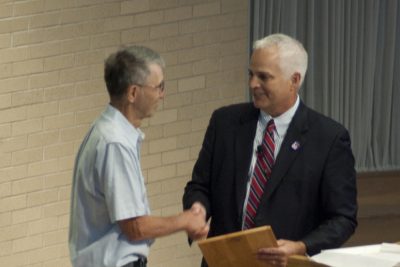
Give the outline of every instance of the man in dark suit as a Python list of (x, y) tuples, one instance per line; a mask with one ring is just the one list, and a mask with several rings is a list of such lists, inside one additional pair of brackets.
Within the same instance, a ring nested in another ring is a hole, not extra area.
[[(356, 215), (357, 211), (355, 170), (348, 132), (343, 126), (307, 107), (299, 98), (298, 91), (304, 79), (307, 67), (307, 53), (300, 42), (282, 34), (274, 34), (255, 42), (249, 69), (249, 86), (253, 99), (253, 103), (238, 104), (218, 109), (212, 115), (197, 162), (194, 167), (192, 179), (186, 186), (183, 199), (184, 209), (189, 209), (194, 205), (201, 208), (207, 218), (211, 218), (209, 237), (220, 235), (262, 225), (270, 225), (278, 240), (278, 248), (261, 248), (257, 254), (259, 260), (267, 261), (275, 266), (286, 266), (288, 257), (295, 254), (304, 255), (313, 255), (324, 249), (339, 247), (352, 235), (357, 225)], [(254, 204), (252, 200), (252, 182), (257, 172), (259, 156), (265, 150), (271, 150), (272, 158), (271, 170), (269, 172), (264, 162), (266, 182), (259, 197), (259, 203)], [(264, 130), (271, 119), (275, 123), (271, 135), (273, 140), (272, 149), (264, 147)], [(256, 210), (248, 225), (249, 204)]]

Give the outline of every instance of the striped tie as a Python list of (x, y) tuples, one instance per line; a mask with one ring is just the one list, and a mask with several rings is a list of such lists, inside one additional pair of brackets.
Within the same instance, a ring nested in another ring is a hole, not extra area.
[(263, 141), (261, 147), (261, 151), (257, 151), (257, 160), (254, 168), (253, 173), (251, 180), (250, 189), (247, 203), (246, 208), (246, 212), (244, 220), (244, 229), (248, 229), (254, 227), (254, 220), (262, 195), (264, 191), (264, 187), (267, 181), (270, 177), (271, 172), (274, 161), (274, 149), (275, 151), (274, 135), (273, 134), (275, 127), (274, 121), (271, 119), (268, 123), (265, 131)]

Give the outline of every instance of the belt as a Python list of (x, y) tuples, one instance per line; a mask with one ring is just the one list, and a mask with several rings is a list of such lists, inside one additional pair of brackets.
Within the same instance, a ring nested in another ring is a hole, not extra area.
[(147, 258), (143, 257), (139, 257), (139, 259), (133, 262), (127, 264), (122, 267), (146, 267), (147, 265)]

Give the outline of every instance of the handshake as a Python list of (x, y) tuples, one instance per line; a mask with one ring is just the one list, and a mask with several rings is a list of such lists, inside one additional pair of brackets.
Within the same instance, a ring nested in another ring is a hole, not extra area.
[(209, 225), (206, 220), (206, 211), (203, 205), (198, 202), (195, 202), (190, 209), (186, 210), (180, 214), (183, 218), (186, 223), (184, 229), (187, 233), (190, 239), (196, 241), (194, 240), (199, 240), (204, 239), (207, 237), (209, 229)]

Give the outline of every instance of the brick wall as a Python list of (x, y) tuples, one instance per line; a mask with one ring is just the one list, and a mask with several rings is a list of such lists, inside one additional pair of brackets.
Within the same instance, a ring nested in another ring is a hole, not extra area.
[[(158, 113), (142, 125), (147, 137), (142, 150), (142, 164), (147, 183), (151, 207), (154, 215), (169, 215), (181, 211), (181, 199), (184, 185), (190, 177), (211, 112), (222, 105), (246, 100), (247, 36), (248, 21), (247, 1), (238, 0), (0, 0), (0, 266), (70, 267), (67, 240), (68, 231), (70, 188), (74, 158), (78, 147), (90, 123), (102, 111), (108, 100), (102, 77), (104, 59), (121, 45), (144, 44), (161, 52), (167, 63), (166, 77), (167, 95)], [(153, 245), (150, 258), (150, 267), (173, 266), (199, 266), (200, 254), (196, 245), (192, 248), (187, 246), (185, 234), (180, 233), (160, 239)]]

